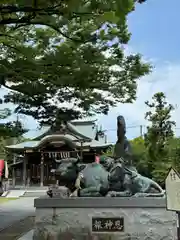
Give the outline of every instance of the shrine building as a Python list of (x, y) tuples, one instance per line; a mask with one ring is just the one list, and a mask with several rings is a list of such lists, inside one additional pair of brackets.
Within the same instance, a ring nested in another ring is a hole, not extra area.
[(27, 187), (30, 186), (46, 186), (53, 183), (53, 177), (51, 173), (51, 169), (56, 165), (60, 163), (61, 159), (64, 159), (72, 157), (77, 158), (79, 156), (82, 162), (87, 163), (95, 161), (95, 155), (106, 151), (111, 145), (110, 143), (107, 143), (107, 137), (105, 131), (99, 130), (95, 120), (75, 120), (69, 122), (55, 130), (53, 127), (45, 126), (37, 132), (37, 135), (33, 139), (14, 145), (6, 146), (6, 150), (11, 153), (12, 153), (14, 157), (11, 165), (12, 175), (12, 187), (21, 186)]

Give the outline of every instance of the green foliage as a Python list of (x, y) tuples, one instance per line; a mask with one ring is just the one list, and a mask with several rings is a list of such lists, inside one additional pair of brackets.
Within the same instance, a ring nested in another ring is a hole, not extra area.
[[(166, 162), (165, 159), (163, 157), (158, 159), (158, 161), (154, 162), (153, 163), (153, 159), (150, 158), (148, 149), (143, 138), (141, 137), (139, 137), (134, 139), (131, 142), (133, 154), (133, 163), (136, 167), (139, 173), (145, 176), (152, 178), (163, 186), (164, 186), (164, 181), (166, 176), (169, 169), (172, 165), (172, 161), (169, 160), (170, 156), (171, 156), (172, 159), (174, 157), (171, 155), (170, 154), (171, 151), (170, 150), (171, 146), (169, 144), (169, 149), (168, 153), (166, 157)], [(177, 138), (173, 138), (174, 142), (176, 139)], [(150, 164), (153, 164), (153, 171), (152, 169), (152, 165)]]
[[(138, 137), (130, 141), (132, 149), (132, 156), (133, 164), (137, 169), (139, 173), (145, 176), (152, 178), (164, 187), (165, 182), (164, 182), (170, 167), (174, 167), (180, 173), (180, 138), (174, 137), (173, 128), (175, 126), (175, 122), (171, 120), (171, 114), (173, 110), (173, 106), (166, 101), (166, 97), (164, 93), (156, 93), (152, 99), (152, 104), (147, 100), (146, 104), (150, 109), (145, 115), (146, 119), (149, 121), (149, 125), (147, 129), (147, 133), (144, 138), (142, 137)], [(105, 154), (109, 156), (113, 156), (113, 147)]]
[(173, 127), (175, 126), (175, 122), (171, 120), (171, 114), (174, 109), (172, 105), (167, 102), (165, 94), (161, 92), (154, 94), (151, 104), (148, 100), (145, 104), (149, 107), (149, 111), (145, 114), (145, 118), (149, 121), (149, 125), (146, 132), (144, 139), (140, 138), (136, 138), (131, 142), (132, 144), (133, 154), (138, 171), (143, 174), (154, 179), (158, 182), (164, 187), (164, 181), (167, 175), (168, 171), (171, 166), (175, 167), (178, 170), (180, 170), (180, 165), (179, 161), (180, 153), (180, 139), (174, 137)]
[(16, 112), (30, 115), (39, 121), (58, 124), (62, 120), (68, 120), (98, 113), (107, 114), (110, 106), (115, 106), (120, 102), (133, 102), (136, 98), (137, 79), (149, 73), (151, 68), (148, 64), (143, 63), (139, 54), (126, 56), (123, 49), (130, 39), (126, 21), (127, 15), (135, 9), (135, 3), (144, 1), (122, 0), (111, 0), (107, 1), (95, 0), (88, 1), (80, 0), (61, 1), (55, 0), (41, 0), (37, 1), (15, 0), (10, 0), (0, 3), (0, 47), (1, 51), (0, 62), (0, 84), (8, 89), (12, 92), (5, 96), (5, 102), (11, 102), (18, 105)]
[(179, 173), (180, 171), (180, 160), (179, 162), (180, 156), (180, 138), (174, 138), (169, 141), (169, 146), (168, 150), (169, 150), (168, 152), (170, 165), (175, 168)]
[(142, 137), (138, 137), (130, 141), (130, 143), (132, 147), (133, 161), (133, 165), (135, 165), (138, 170), (139, 173), (141, 174), (149, 177), (150, 175), (150, 173), (147, 164), (147, 150), (144, 143), (144, 139)]
[(102, 155), (102, 156), (106, 156), (113, 157), (114, 153), (114, 146), (112, 146), (108, 148)]
[(9, 162), (12, 161), (12, 157), (11, 154), (6, 152), (5, 146), (13, 144), (22, 138), (22, 134), (26, 132), (26, 129), (24, 129), (20, 121), (13, 121), (9, 122), (7, 118), (11, 115), (11, 113), (10, 109), (6, 108), (0, 110), (0, 120), (4, 120), (7, 122), (5, 123), (0, 123), (0, 158), (5, 160)]
[(173, 132), (172, 127), (175, 126), (175, 122), (170, 120), (172, 111), (174, 110), (174, 107), (170, 104), (167, 103), (165, 94), (162, 92), (157, 92), (153, 97), (153, 102), (151, 103), (148, 101), (144, 103), (151, 109), (146, 114), (145, 118), (149, 121), (151, 125), (147, 129), (146, 140), (148, 141), (149, 137), (151, 140), (151, 142), (155, 143), (158, 149), (163, 149), (166, 142), (166, 140), (173, 136)]
[[(145, 118), (150, 122), (150, 126), (147, 129), (147, 133), (145, 136), (145, 144), (148, 151), (148, 155), (149, 155), (147, 164), (149, 169), (153, 176), (153, 171), (156, 176), (157, 177), (160, 172), (162, 168), (165, 169), (169, 167), (168, 161), (169, 163), (168, 152), (168, 147), (169, 141), (173, 136), (174, 135), (173, 130), (174, 125), (175, 127), (175, 122), (171, 120), (171, 114), (174, 109), (172, 105), (167, 103), (165, 94), (161, 92), (159, 92), (154, 95), (152, 99), (152, 103), (148, 102), (148, 100), (145, 104), (151, 109), (146, 114)], [(159, 177), (159, 179), (162, 179), (162, 172)]]
[(18, 138), (14, 138), (8, 137), (7, 135), (5, 136), (1, 136), (0, 139), (0, 159), (4, 159), (4, 160), (9, 162), (7, 163), (11, 163), (12, 161), (12, 153), (8, 152), (5, 147), (8, 145), (10, 145), (15, 144), (19, 142), (18, 140), (19, 140)]
[(160, 92), (155, 94), (152, 99), (152, 102), (147, 101), (146, 104), (149, 107), (149, 111), (145, 114), (145, 118), (149, 121), (149, 125), (146, 133), (144, 138), (138, 137), (130, 141), (132, 148), (132, 155), (133, 165), (135, 165), (139, 173), (145, 176), (152, 178), (159, 183), (164, 187), (164, 181), (167, 175), (169, 169), (172, 165), (177, 171), (180, 171), (180, 138), (174, 138), (173, 127), (175, 126), (175, 122), (171, 120), (171, 114), (174, 109), (173, 106), (166, 101), (166, 97), (164, 93)]
[(148, 164), (150, 158), (148, 150), (145, 145), (144, 140), (140, 137), (137, 138), (133, 139), (131, 142), (133, 152), (133, 156), (134, 164), (137, 168), (140, 173), (146, 176), (151, 177), (161, 184), (163, 187), (164, 185), (164, 181), (170, 168), (170, 167), (174, 167), (179, 173), (180, 171), (180, 160), (179, 162), (180, 156), (180, 138), (173, 137), (169, 139), (167, 143), (166, 144), (166, 157), (163, 156), (156, 161), (153, 166), (154, 166), (153, 172), (151, 169)]
[(4, 137), (4, 138), (9, 137), (18, 137), (22, 135), (22, 134), (26, 132), (26, 130), (25, 130), (20, 122), (12, 121), (14, 122), (11, 122), (0, 124), (0, 135)]
[(0, 120), (7, 120), (6, 123), (0, 123), (0, 137), (5, 139), (8, 138), (12, 138), (16, 137), (17, 138), (27, 131), (28, 130), (24, 129), (20, 121), (19, 120), (15, 121), (12, 121), (10, 122), (6, 119), (12, 114), (10, 110), (11, 109), (6, 108), (0, 110)]
[(6, 143), (5, 139), (2, 137), (0, 139), (0, 159), (5, 159), (6, 157), (6, 153), (5, 149)]

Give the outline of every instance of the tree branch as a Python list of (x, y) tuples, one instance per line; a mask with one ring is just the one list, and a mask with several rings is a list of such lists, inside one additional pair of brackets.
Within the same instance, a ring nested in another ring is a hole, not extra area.
[(4, 34), (0, 33), (0, 37), (7, 37), (12, 39), (16, 39), (16, 37), (6, 34)]
[(12, 5), (0, 6), (0, 10), (1, 14), (7, 14), (21, 12), (31, 13), (34, 12), (41, 12), (46, 11), (44, 12), (49, 12), (56, 14), (61, 12), (58, 10), (54, 11), (54, 9), (61, 6), (61, 4), (58, 4), (53, 7), (41, 8), (33, 7), (35, 6), (31, 7), (27, 6), (23, 7)]
[[(37, 101), (37, 99), (31, 95), (26, 93), (25, 92), (21, 90), (22, 91), (19, 91), (15, 88), (7, 86), (5, 82), (5, 80), (4, 80), (0, 82), (0, 86), (1, 85), (10, 90), (10, 91), (14, 91), (20, 94), (22, 94), (28, 97), (28, 98), (32, 98), (32, 101), (33, 99), (36, 103)], [(43, 105), (39, 106), (37, 107), (43, 107), (45, 109)]]
[[(93, 37), (85, 41), (80, 40), (82, 39), (72, 38), (63, 33), (59, 28), (52, 24), (43, 22), (41, 21), (31, 21), (26, 23), (25, 23), (21, 25), (15, 27), (15, 29), (16, 29), (30, 25), (39, 25), (46, 26), (51, 28), (60, 34), (64, 37), (72, 41), (80, 43), (85, 43), (90, 41), (95, 38), (93, 38)], [(0, 23), (1, 25), (1, 20)], [(13, 23), (15, 23), (14, 21)]]
[[(56, 5), (53, 7), (42, 8), (38, 8), (37, 5), (36, 0), (34, 0), (34, 6), (32, 7), (24, 7), (10, 6), (6, 6), (0, 7), (0, 10), (1, 14), (8, 14), (21, 12), (30, 13), (35, 12), (39, 14), (41, 14), (40, 13), (44, 15), (44, 13), (65, 15), (65, 13), (61, 10), (55, 8), (61, 7), (61, 4)], [(92, 12), (73, 12), (71, 13), (78, 16), (83, 15), (90, 15), (95, 14)]]

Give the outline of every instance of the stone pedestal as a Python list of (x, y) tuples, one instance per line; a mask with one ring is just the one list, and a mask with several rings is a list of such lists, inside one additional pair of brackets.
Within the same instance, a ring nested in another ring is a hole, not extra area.
[(69, 189), (63, 186), (53, 185), (48, 188), (51, 190), (53, 197), (54, 198), (65, 198), (69, 197), (70, 193)]
[[(95, 198), (73, 198), (69, 199), (47, 198), (40, 198), (35, 200), (36, 213), (35, 228), (33, 240), (110, 240), (176, 240), (176, 214), (166, 210), (166, 203), (164, 198)], [(123, 218), (124, 222), (124, 228), (122, 232), (120, 231), (110, 230), (108, 225), (106, 230), (98, 228), (95, 232), (92, 228), (92, 219), (114, 219)]]

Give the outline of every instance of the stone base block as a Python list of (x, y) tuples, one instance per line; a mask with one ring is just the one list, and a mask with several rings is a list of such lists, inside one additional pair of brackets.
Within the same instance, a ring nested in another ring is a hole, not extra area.
[[(41, 199), (43, 198), (35, 200), (36, 213), (35, 228), (33, 240), (176, 240), (176, 214), (166, 210), (165, 199), (141, 198), (88, 198), (80, 199), (76, 198), (72, 199)], [(92, 227), (92, 218), (100, 219), (112, 219), (122, 218), (124, 221), (124, 228), (122, 232), (116, 232), (109, 227), (109, 225), (102, 229), (100, 225), (103, 222), (97, 222), (96, 231)]]

